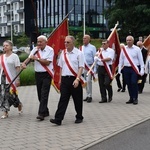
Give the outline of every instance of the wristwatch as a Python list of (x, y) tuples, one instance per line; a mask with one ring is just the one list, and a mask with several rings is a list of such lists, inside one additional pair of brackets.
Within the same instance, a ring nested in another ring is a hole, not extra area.
[(41, 58), (37, 58), (37, 61), (41, 60), (39, 59)]

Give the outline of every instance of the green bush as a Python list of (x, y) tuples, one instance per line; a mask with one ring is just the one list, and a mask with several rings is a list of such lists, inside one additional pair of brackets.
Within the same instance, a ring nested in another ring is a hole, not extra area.
[(18, 54), (20, 61), (21, 62), (22, 62), (26, 59), (28, 59), (26, 58), (30, 55), (25, 52), (22, 52)]
[(20, 80), (21, 86), (31, 85), (35, 85), (35, 73), (33, 65), (33, 63), (32, 63), (28, 65), (27, 68), (22, 71), (20, 75)]

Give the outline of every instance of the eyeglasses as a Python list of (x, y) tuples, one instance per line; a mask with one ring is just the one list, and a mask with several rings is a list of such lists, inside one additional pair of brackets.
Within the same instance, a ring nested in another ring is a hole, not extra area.
[(71, 42), (68, 41), (63, 42), (66, 44), (66, 43), (69, 44)]

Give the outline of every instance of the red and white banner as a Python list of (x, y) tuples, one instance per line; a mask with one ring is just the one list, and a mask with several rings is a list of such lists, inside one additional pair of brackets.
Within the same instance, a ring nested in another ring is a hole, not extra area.
[(115, 58), (112, 65), (112, 73), (114, 76), (116, 68), (118, 66), (119, 62), (119, 58), (121, 50), (120, 45), (119, 37), (118, 36), (117, 29), (115, 28), (111, 33), (107, 40), (109, 41), (109, 47), (113, 49), (114, 49), (115, 53)]
[(55, 88), (58, 93), (60, 89), (59, 78), (60, 80), (60, 68), (57, 64), (57, 61), (59, 57), (59, 55), (64, 48), (65, 50), (65, 46), (64, 44), (65, 38), (68, 34), (68, 18), (65, 18), (55, 30), (50, 36), (48, 39), (48, 43), (46, 43), (54, 49), (54, 58), (53, 62), (54, 66), (54, 75), (52, 83)]
[(144, 40), (143, 44), (145, 47), (146, 48), (149, 50), (150, 50), (150, 35)]

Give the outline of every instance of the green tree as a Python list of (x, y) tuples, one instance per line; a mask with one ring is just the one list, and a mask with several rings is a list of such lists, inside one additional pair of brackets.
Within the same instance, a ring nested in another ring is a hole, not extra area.
[(22, 35), (14, 36), (14, 43), (17, 47), (26, 46), (29, 44), (29, 39), (25, 34), (25, 33), (20, 34)]
[(119, 21), (119, 27), (122, 29), (119, 32), (120, 37), (123, 39), (128, 35), (132, 35), (136, 38), (138, 38), (140, 36), (145, 36), (149, 35), (150, 31), (150, 25), (149, 21), (150, 15), (150, 9), (149, 4), (150, 6), (150, 1), (148, 0), (110, 0), (106, 0), (109, 4), (108, 10), (107, 8), (104, 13), (106, 17), (107, 20), (108, 18), (108, 27), (111, 28)]

